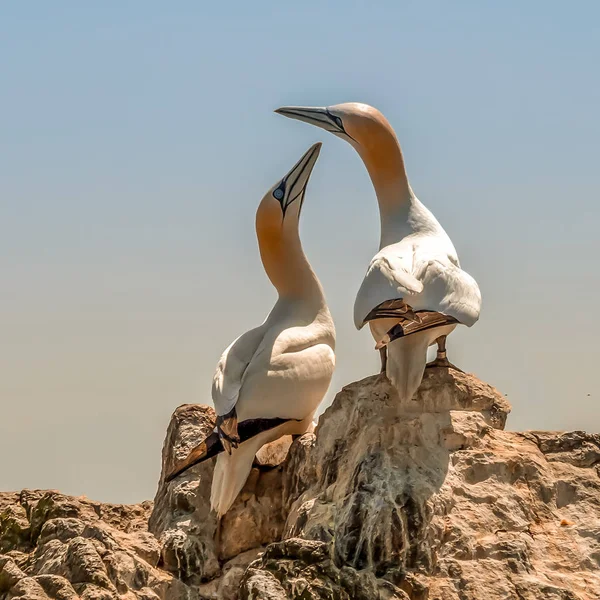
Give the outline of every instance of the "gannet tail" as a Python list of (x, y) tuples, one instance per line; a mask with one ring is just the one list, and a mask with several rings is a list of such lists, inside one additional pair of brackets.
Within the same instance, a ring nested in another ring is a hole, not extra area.
[(427, 350), (430, 343), (429, 332), (420, 332), (391, 342), (387, 347), (388, 354), (386, 372), (388, 378), (396, 389), (402, 401), (411, 400), (421, 384), (427, 360)]
[(228, 511), (248, 478), (252, 465), (254, 457), (259, 448), (256, 444), (254, 439), (245, 442), (236, 449), (232, 449), (231, 455), (224, 452), (218, 455), (215, 466), (211, 490), (211, 506), (220, 518)]
[(211, 507), (219, 517), (223, 516), (231, 507), (245, 483), (251, 470), (254, 458), (259, 449), (265, 444), (277, 439), (290, 431), (294, 426), (303, 425), (304, 422), (284, 423), (270, 430), (262, 432), (254, 437), (242, 443), (236, 448), (232, 449), (231, 454), (223, 452), (218, 455), (214, 470), (211, 491)]

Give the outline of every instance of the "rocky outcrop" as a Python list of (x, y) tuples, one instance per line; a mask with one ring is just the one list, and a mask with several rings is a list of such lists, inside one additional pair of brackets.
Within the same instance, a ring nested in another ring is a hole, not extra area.
[(0, 494), (0, 600), (11, 600), (17, 598), (32, 600), (103, 600), (124, 599), (154, 600), (172, 598), (200, 599), (198, 594), (172, 575), (156, 567), (160, 557), (160, 547), (156, 538), (146, 530), (152, 503), (130, 506), (95, 503), (84, 498), (69, 497), (53, 491), (25, 491), (20, 493)]
[(260, 451), (246, 484), (232, 507), (219, 524), (210, 509), (210, 491), (215, 458), (192, 467), (169, 483), (165, 475), (173, 471), (173, 465), (181, 463), (214, 429), (216, 416), (211, 408), (195, 405), (183, 405), (175, 411), (168, 429), (163, 450), (163, 468), (148, 527), (161, 543), (161, 566), (188, 584), (200, 589), (205, 598), (236, 599), (239, 583), (246, 567), (266, 545), (280, 539), (285, 521), (283, 510), (283, 464), (291, 443), (291, 438), (283, 439), (265, 447)]
[(502, 394), (473, 377), (444, 369), (429, 369), (414, 400), (401, 403), (384, 376), (371, 377), (345, 387), (322, 416), (316, 430), (293, 441), (289, 438), (260, 451), (245, 488), (220, 524), (208, 508), (214, 458), (197, 465), (167, 483), (164, 476), (186, 460), (213, 429), (215, 414), (209, 407), (186, 405), (174, 411), (163, 450), (163, 471), (154, 503), (132, 506), (105, 505), (48, 492), (25, 492), (0, 495), (0, 598), (61, 599), (276, 600), (288, 598), (342, 600), (489, 600), (588, 600), (600, 598), (600, 436), (581, 432), (504, 432), (509, 406)]
[[(429, 371), (415, 399), (401, 404), (385, 378), (370, 378), (344, 388), (321, 419), (316, 435), (306, 436), (293, 446), (285, 469), (284, 502), (288, 513), (283, 538), (294, 538), (294, 550), (281, 552), (287, 557), (274, 562), (267, 554), (252, 567), (243, 583), (249, 595), (255, 573), (264, 572), (277, 579), (283, 564), (291, 567), (294, 574), (281, 579), (287, 594), (294, 597), (295, 578), (309, 565), (298, 558), (304, 539), (324, 543), (340, 589), (335, 597), (362, 598), (395, 597), (399, 598), (452, 600), (465, 598), (564, 599), (600, 597), (600, 436), (581, 433), (515, 433), (502, 431), (510, 407), (504, 398), (488, 385), (454, 371)], [(349, 567), (358, 575), (371, 574), (386, 590), (359, 595), (342, 575)], [(306, 580), (305, 598), (321, 598), (318, 585), (331, 586), (331, 572), (315, 581)]]

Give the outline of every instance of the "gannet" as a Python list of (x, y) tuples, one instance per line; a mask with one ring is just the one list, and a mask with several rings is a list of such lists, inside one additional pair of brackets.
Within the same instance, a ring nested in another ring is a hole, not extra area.
[[(371, 261), (357, 295), (354, 307), (354, 325), (360, 330), (367, 322), (381, 354), (382, 368), (398, 391), (401, 398), (411, 399), (420, 385), (426, 366), (441, 366), (456, 368), (448, 360), (446, 352), (446, 337), (459, 324), (471, 326), (479, 319), (481, 295), (476, 281), (461, 268), (456, 251), (449, 237), (431, 212), (418, 200), (409, 183), (399, 142), (391, 125), (377, 109), (361, 103), (346, 103), (329, 107), (283, 107), (274, 111), (287, 117), (313, 124), (349, 142), (362, 158), (374, 186), (379, 206), (381, 229), (379, 251)], [(437, 342), (437, 359), (426, 365), (427, 348)]]
[[(278, 293), (277, 301), (264, 322), (240, 336), (224, 351), (218, 363), (212, 386), (212, 397), (217, 415), (217, 429), (226, 450), (217, 457), (211, 491), (211, 504), (219, 518), (228, 511), (247, 479), (256, 452), (265, 444), (287, 434), (301, 434), (311, 427), (313, 416), (328, 388), (334, 368), (335, 328), (320, 284), (303, 251), (299, 235), (299, 219), (308, 180), (319, 155), (321, 142), (311, 147), (285, 177), (269, 190), (260, 203), (256, 215), (256, 228), (260, 254), (265, 271)], [(291, 420), (240, 444), (237, 433), (237, 423), (256, 418), (283, 418)]]

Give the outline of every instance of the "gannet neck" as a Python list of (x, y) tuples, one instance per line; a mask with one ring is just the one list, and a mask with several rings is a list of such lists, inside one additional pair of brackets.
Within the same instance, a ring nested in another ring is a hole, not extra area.
[(384, 131), (373, 137), (371, 145), (362, 144), (356, 148), (367, 169), (377, 194), (381, 212), (394, 211), (400, 206), (408, 202), (412, 194), (406, 171), (403, 155), (398, 140), (392, 131)]
[(376, 192), (379, 208), (382, 238), (391, 224), (396, 221), (406, 221), (414, 199), (414, 195), (410, 186), (400, 145), (391, 127), (388, 129), (381, 127), (360, 144), (353, 144), (364, 162)]
[(300, 239), (298, 228), (299, 207), (288, 211), (283, 218), (280, 209), (274, 210), (271, 202), (267, 199), (260, 204), (256, 217), (256, 228), (261, 258), (265, 271), (271, 282), (278, 291), (280, 298), (309, 301), (320, 306), (326, 306), (322, 288), (304, 253)]
[(309, 107), (291, 106), (278, 108), (276, 112), (290, 118), (306, 122), (330, 132), (351, 144), (360, 155), (367, 169), (375, 189), (379, 205), (381, 225), (381, 246), (393, 243), (417, 230), (431, 230), (439, 226), (429, 211), (419, 203), (413, 193), (408, 180), (401, 148), (393, 128), (382, 113), (373, 107), (362, 103), (350, 102), (327, 107)]
[(380, 216), (380, 249), (397, 242), (401, 239), (413, 233), (446, 235), (434, 216), (416, 197), (409, 183), (400, 145), (391, 127), (387, 128), (381, 127), (367, 141), (360, 144), (353, 144), (361, 157), (368, 171), (377, 196)]

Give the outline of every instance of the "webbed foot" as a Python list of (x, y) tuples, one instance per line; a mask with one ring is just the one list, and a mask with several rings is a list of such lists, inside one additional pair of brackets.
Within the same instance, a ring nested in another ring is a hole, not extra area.
[(448, 361), (447, 356), (445, 341), (446, 341), (446, 336), (442, 336), (436, 340), (438, 347), (437, 355), (436, 359), (431, 362), (426, 364), (426, 368), (431, 368), (438, 367), (452, 369), (457, 371), (461, 373), (465, 373), (461, 369), (455, 366), (455, 365)]
[(437, 358), (429, 363), (427, 363), (425, 368), (433, 368), (437, 367), (453, 369), (461, 373), (465, 372), (453, 364), (445, 357), (441, 358), (438, 356)]

